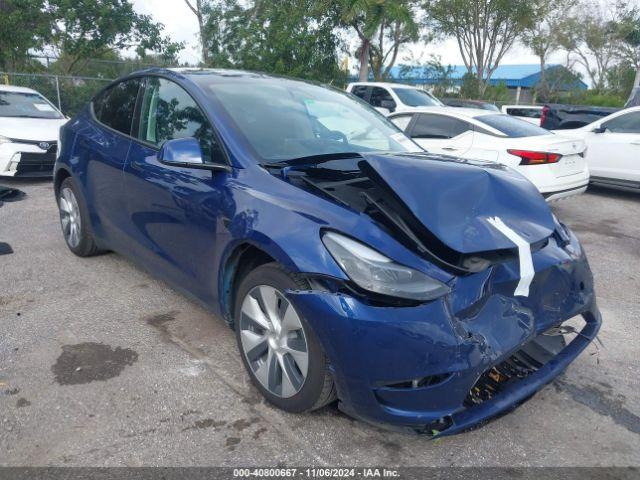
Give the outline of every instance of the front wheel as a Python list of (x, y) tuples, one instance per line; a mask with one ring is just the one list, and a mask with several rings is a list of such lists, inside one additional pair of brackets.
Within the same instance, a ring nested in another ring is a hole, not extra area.
[(307, 322), (287, 299), (284, 292), (290, 290), (310, 289), (308, 283), (274, 262), (257, 268), (246, 276), (241, 283), (237, 292), (234, 314), (237, 343), (246, 369), (252, 381), (267, 400), (283, 410), (298, 413), (317, 409), (336, 399), (335, 387), (329, 369), (329, 363), (315, 334)]
[(88, 213), (84, 205), (80, 200), (79, 194), (77, 188), (70, 177), (64, 180), (60, 186), (57, 197), (60, 219), (63, 235), (69, 249), (75, 254), (82, 257), (92, 256), (99, 253), (90, 225)]

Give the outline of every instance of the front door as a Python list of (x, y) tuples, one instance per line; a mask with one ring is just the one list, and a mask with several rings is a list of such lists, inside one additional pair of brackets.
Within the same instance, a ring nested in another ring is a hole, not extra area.
[(222, 155), (212, 127), (202, 110), (188, 93), (176, 83), (159, 77), (148, 77), (139, 106), (139, 120), (135, 123), (133, 136), (141, 141), (133, 142), (125, 169), (125, 185), (132, 236), (135, 240), (138, 254), (146, 257), (146, 264), (169, 281), (194, 293), (207, 302), (216, 297), (217, 261), (216, 238), (219, 232), (219, 222), (225, 208), (227, 172), (166, 166), (158, 161), (157, 152), (164, 142), (171, 139), (193, 137), (200, 141), (205, 163)]
[(640, 183), (640, 111), (636, 111), (619, 115), (601, 124), (604, 129), (603, 133), (588, 132), (585, 137), (588, 146), (587, 159), (590, 171), (592, 176), (619, 180), (626, 182)]

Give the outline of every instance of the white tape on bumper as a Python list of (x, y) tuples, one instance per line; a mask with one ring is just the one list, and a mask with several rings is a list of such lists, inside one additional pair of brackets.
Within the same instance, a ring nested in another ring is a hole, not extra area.
[(523, 238), (510, 228), (498, 217), (492, 217), (487, 219), (488, 222), (510, 240), (518, 247), (519, 257), (520, 280), (515, 290), (514, 295), (519, 296), (529, 296), (529, 288), (535, 273), (532, 258), (530, 244)]

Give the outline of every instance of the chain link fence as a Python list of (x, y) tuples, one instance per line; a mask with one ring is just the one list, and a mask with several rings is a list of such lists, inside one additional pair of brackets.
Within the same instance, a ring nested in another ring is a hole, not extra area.
[(10, 72), (0, 72), (0, 83), (4, 85), (20, 86), (30, 88), (39, 92), (60, 109), (66, 116), (72, 116), (80, 110), (98, 91), (109, 83), (112, 79), (78, 76), (64, 76), (47, 74)]

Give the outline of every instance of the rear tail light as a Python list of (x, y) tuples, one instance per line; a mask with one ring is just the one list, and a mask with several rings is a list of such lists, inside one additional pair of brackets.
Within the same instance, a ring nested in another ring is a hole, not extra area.
[(521, 158), (520, 165), (536, 165), (557, 163), (562, 156), (561, 154), (545, 152), (529, 151), (523, 150), (510, 149), (506, 151), (510, 154)]
[(544, 106), (541, 113), (540, 122), (540, 126), (542, 127), (545, 122), (547, 116), (550, 110), (548, 106)]

